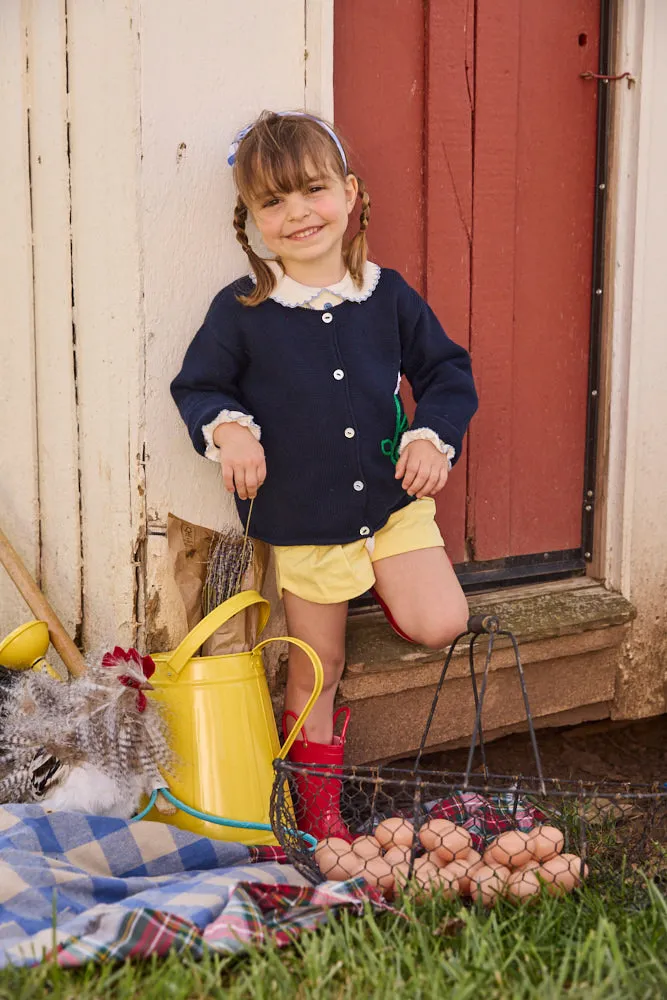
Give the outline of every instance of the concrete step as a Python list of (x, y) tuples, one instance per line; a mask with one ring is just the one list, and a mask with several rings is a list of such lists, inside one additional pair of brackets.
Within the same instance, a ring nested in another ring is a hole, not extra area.
[[(518, 640), (535, 727), (569, 724), (610, 717), (623, 644), (634, 616), (633, 606), (624, 598), (587, 579), (498, 590), (469, 598), (471, 613), (495, 613)], [(361, 612), (351, 616), (348, 632), (347, 663), (338, 698), (352, 708), (348, 750), (350, 764), (410, 756), (418, 748), (446, 653), (408, 644), (395, 635), (380, 612)], [(466, 644), (460, 644), (454, 655), (445, 680), (427, 744), (430, 750), (465, 744), (472, 732), (475, 712)], [(486, 740), (525, 728), (526, 714), (509, 639), (499, 638), (496, 643), (490, 665), (483, 719)], [(486, 639), (480, 636), (475, 645), (475, 672), (479, 683), (484, 667)]]

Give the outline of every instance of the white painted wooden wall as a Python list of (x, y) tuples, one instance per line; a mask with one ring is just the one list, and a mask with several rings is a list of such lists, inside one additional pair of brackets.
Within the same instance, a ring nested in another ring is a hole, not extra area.
[[(155, 611), (153, 626), (178, 632), (179, 608), (170, 580), (164, 532), (168, 512), (215, 528), (236, 516), (220, 485), (217, 469), (195, 455), (169, 396), (168, 384), (215, 291), (244, 270), (245, 259), (235, 242), (231, 222), (233, 194), (225, 153), (234, 131), (264, 108), (310, 107), (330, 115), (332, 102), (332, 0), (187, 0), (2, 0), (0, 7), (0, 297), (3, 361), (0, 401), (0, 523), (70, 630), (93, 653), (112, 642), (142, 642), (146, 595)], [(3, 574), (0, 578), (0, 631), (5, 632), (31, 616)]]

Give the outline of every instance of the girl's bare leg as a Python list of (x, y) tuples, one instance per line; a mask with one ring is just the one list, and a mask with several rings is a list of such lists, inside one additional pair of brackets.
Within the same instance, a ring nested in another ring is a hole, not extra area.
[[(312, 646), (321, 658), (324, 674), (324, 687), (305, 725), (309, 740), (324, 744), (331, 744), (333, 735), (332, 717), (335, 696), (345, 662), (345, 634), (348, 603), (318, 604), (300, 598), (288, 591), (283, 591), (283, 597), (289, 635), (299, 638)], [(312, 691), (314, 678), (312, 664), (306, 655), (298, 648), (289, 646), (288, 675), (285, 698), (285, 709), (293, 712), (297, 715), (302, 711)]]
[(384, 558), (374, 562), (373, 566), (376, 578), (376, 588), (402, 630), (415, 641), (430, 647), (439, 648), (447, 645), (460, 633), (465, 631), (469, 614), (467, 602), (444, 548), (431, 547)]

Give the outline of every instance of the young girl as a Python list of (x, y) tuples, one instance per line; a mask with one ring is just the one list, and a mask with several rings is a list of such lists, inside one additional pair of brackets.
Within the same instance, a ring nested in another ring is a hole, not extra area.
[[(229, 152), (238, 196), (233, 218), (237, 237), (252, 271), (217, 294), (172, 386), (172, 394), (199, 453), (221, 464), (224, 487), (234, 493), (244, 526), (254, 497), (249, 533), (274, 545), (279, 594), (283, 597), (289, 633), (311, 644), (322, 658), (325, 682), (306, 729), (291, 751), (293, 759), (318, 765), (342, 764), (344, 737), (333, 734), (333, 703), (344, 665), (348, 601), (372, 588), (394, 628), (405, 638), (432, 647), (442, 647), (466, 627), (468, 609), (436, 524), (434, 496), (445, 487), (449, 469), (460, 456), (463, 436), (478, 403), (467, 352), (448, 338), (429, 307), (398, 273), (366, 260), (370, 200), (361, 180), (350, 171), (343, 143), (330, 124), (306, 113), (265, 113), (238, 134)], [(315, 777), (300, 784), (300, 825), (318, 837), (330, 833), (347, 836), (331, 781)], [(303, 652), (290, 648), (284, 726), (288, 730), (308, 698), (312, 684), (312, 667)], [(418, 406), (410, 430), (398, 395), (402, 373), (409, 379)], [(250, 216), (272, 258), (264, 259), (253, 250), (245, 227)], [(349, 217), (360, 199), (360, 228), (348, 244), (345, 238)]]

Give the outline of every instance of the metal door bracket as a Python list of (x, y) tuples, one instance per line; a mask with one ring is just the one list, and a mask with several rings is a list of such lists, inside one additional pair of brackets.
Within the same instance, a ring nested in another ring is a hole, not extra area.
[(630, 88), (636, 83), (636, 79), (629, 71), (616, 75), (610, 75), (598, 74), (591, 71), (587, 71), (580, 74), (580, 78), (587, 80), (595, 80), (600, 81), (606, 84), (610, 82), (617, 82), (624, 79), (627, 79), (628, 88)]

